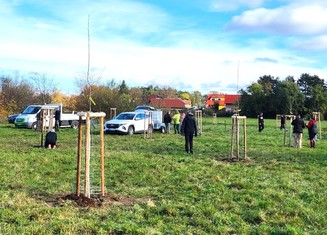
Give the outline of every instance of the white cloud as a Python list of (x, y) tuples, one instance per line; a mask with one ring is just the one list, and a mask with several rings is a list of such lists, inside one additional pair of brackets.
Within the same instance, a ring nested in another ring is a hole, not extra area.
[(327, 35), (322, 35), (320, 36), (314, 37), (307, 39), (293, 39), (292, 42), (294, 47), (303, 50), (321, 50), (326, 51), (327, 49)]
[(213, 0), (211, 1), (211, 5), (210, 7), (212, 11), (218, 11), (216, 12), (227, 11), (233, 11), (237, 10), (242, 7), (254, 8), (262, 6), (262, 5), (264, 2), (264, 0), (241, 0), (225, 1), (217, 0)]
[[(305, 72), (317, 74), (323, 77), (324, 71), (308, 67), (303, 65), (314, 65), (316, 60), (300, 58), (285, 50), (277, 50), (273, 45), (274, 38), (256, 39), (257, 38), (246, 39), (247, 46), (238, 46), (236, 42), (240, 41), (244, 43), (245, 39), (239, 34), (235, 40), (232, 34), (226, 34), (219, 29), (198, 31), (194, 28), (177, 30), (175, 25), (180, 23), (176, 16), (172, 16), (159, 7), (139, 2), (127, 1), (77, 1), (41, 1), (54, 18), (49, 19), (44, 17), (17, 15), (6, 3), (6, 16), (0, 15), (0, 26), (4, 36), (0, 38), (0, 69), (20, 70), (24, 72), (34, 71), (47, 74), (55, 79), (63, 90), (73, 90), (74, 77), (87, 69), (87, 17), (91, 15), (91, 67), (101, 72), (104, 79), (125, 80), (128, 85), (146, 86), (150, 84), (157, 85), (169, 85), (177, 89), (198, 90), (205, 92), (212, 90), (235, 93), (237, 89), (248, 85), (263, 75), (279, 76), (283, 78), (291, 74), (296, 77)], [(301, 22), (301, 10), (308, 9), (299, 7), (294, 9), (284, 7), (273, 10), (263, 8), (247, 12), (235, 18), (230, 28), (244, 27), (251, 30), (281, 27), (298, 24), (302, 27), (315, 22)], [(261, 1), (244, 1), (234, 1), (238, 6), (255, 7), (262, 5)], [(303, 44), (295, 37), (292, 42), (299, 47), (308, 46), (311, 42), (325, 42), (325, 37), (317, 37), (315, 41), (308, 39), (307, 44)], [(321, 31), (325, 23), (321, 22), (316, 27), (315, 31)], [(240, 63), (239, 72), (239, 84), (237, 84), (237, 73), (238, 63)], [(140, 41), (145, 38), (157, 43), (150, 45), (149, 41)], [(229, 5), (219, 5), (220, 9), (228, 9)], [(284, 27), (278, 31), (286, 32), (289, 27)], [(322, 11), (317, 15), (325, 13), (325, 8), (318, 8)], [(214, 1), (228, 4), (233, 1)], [(292, 14), (285, 18), (284, 14)], [(290, 21), (285, 23), (285, 19)]]
[(272, 9), (260, 8), (243, 12), (243, 14), (238, 16), (234, 16), (228, 27), (230, 29), (236, 29), (244, 31), (269, 33), (270, 32), (278, 34), (312, 34), (327, 33), (327, 23), (324, 19), (327, 14), (327, 7), (319, 5), (311, 5), (298, 6), (292, 5)]

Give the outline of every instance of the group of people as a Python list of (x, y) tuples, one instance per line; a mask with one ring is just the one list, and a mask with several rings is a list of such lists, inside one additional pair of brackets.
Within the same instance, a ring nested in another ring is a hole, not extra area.
[(174, 128), (174, 133), (176, 134), (180, 134), (184, 135), (185, 139), (185, 152), (193, 154), (193, 137), (198, 135), (196, 121), (192, 112), (187, 112), (187, 114), (183, 113), (181, 115), (177, 109), (172, 117), (171, 118), (171, 114), (169, 110), (164, 116), (164, 122), (166, 130), (166, 133), (170, 134), (170, 126), (171, 122), (173, 122)]
[(181, 132), (181, 125), (180, 125), (183, 121), (186, 115), (184, 112), (181, 115), (178, 110), (176, 110), (173, 115), (174, 116), (171, 116), (171, 112), (169, 110), (164, 116), (164, 118), (165, 130), (168, 135), (170, 132), (170, 125), (173, 121), (173, 127), (175, 135), (176, 134), (180, 134)]
[[(316, 116), (312, 115), (307, 125), (301, 117), (301, 115), (297, 115), (295, 119), (293, 120), (292, 120), (291, 124), (293, 127), (294, 143), (294, 147), (298, 148), (302, 148), (302, 143), (303, 129), (308, 128), (310, 144), (310, 148), (315, 148), (315, 141), (316, 135), (318, 132), (317, 122), (315, 117)], [(263, 113), (258, 114), (258, 122), (259, 132), (261, 132), (264, 128), (264, 124)], [(282, 115), (280, 119), (281, 120), (281, 124), (280, 129), (285, 129), (286, 117), (285, 115)]]
[(302, 119), (300, 115), (296, 115), (298, 116), (290, 123), (293, 125), (294, 143), (294, 147), (298, 148), (302, 148), (302, 140), (303, 130), (306, 126), (308, 128), (310, 145), (310, 148), (315, 148), (315, 139), (316, 135), (318, 132), (317, 122), (315, 118), (316, 117), (312, 115), (308, 124), (305, 124), (304, 120)]

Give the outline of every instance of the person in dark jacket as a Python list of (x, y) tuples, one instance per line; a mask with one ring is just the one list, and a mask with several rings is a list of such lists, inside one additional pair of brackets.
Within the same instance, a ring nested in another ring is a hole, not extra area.
[(52, 130), (52, 131), (47, 132), (45, 139), (45, 148), (51, 149), (55, 149), (56, 147), (57, 137), (57, 133)]
[(282, 129), (280, 130), (285, 129), (285, 115), (283, 115), (279, 118), (281, 118), (281, 124), (280, 129)]
[(197, 128), (196, 121), (192, 112), (188, 112), (188, 113), (184, 119), (182, 125), (181, 129), (181, 133), (184, 134), (185, 138), (185, 149), (186, 153), (190, 153), (193, 154), (193, 137), (196, 136), (197, 136)]
[(55, 131), (58, 132), (59, 131), (60, 123), (60, 111), (58, 107), (55, 111)]
[(297, 116), (291, 123), (293, 126), (294, 143), (294, 147), (298, 148), (302, 148), (302, 141), (303, 129), (305, 128), (305, 124), (303, 120), (300, 115), (297, 115)]
[(308, 130), (309, 132), (310, 148), (315, 148), (315, 137), (318, 132), (317, 122), (314, 116), (312, 116), (311, 119), (307, 125)]
[(169, 110), (164, 116), (164, 121), (167, 135), (168, 134), (170, 133), (170, 124), (172, 121), (172, 119)]
[(259, 132), (261, 132), (264, 128), (264, 122), (263, 113), (260, 113), (258, 117), (258, 122)]

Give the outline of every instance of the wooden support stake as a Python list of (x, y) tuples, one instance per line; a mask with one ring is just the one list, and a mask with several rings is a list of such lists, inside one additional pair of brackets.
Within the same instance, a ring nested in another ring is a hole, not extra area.
[(286, 145), (286, 134), (287, 128), (285, 126), (284, 131), (284, 143), (283, 141), (285, 147)]
[(291, 147), (291, 146), (292, 140), (291, 142), (292, 136), (292, 125), (291, 124), (293, 120), (293, 116), (290, 116), (289, 129), (289, 147)]
[(247, 145), (247, 141), (246, 126), (246, 119), (243, 119), (243, 131), (244, 137), (243, 135), (244, 141), (244, 160), (246, 159)]
[(85, 138), (85, 178), (84, 193), (86, 197), (90, 198), (90, 143), (90, 116), (88, 112), (86, 115), (86, 119)]
[(231, 137), (230, 156), (231, 161), (233, 157), (233, 154), (234, 136), (235, 134), (236, 153), (236, 159), (239, 160), (240, 158), (240, 145), (239, 147), (240, 141), (239, 137), (240, 125), (239, 120), (242, 119), (243, 119), (243, 152), (244, 150), (243, 157), (244, 161), (246, 158), (247, 145), (246, 140), (247, 137), (246, 132), (246, 116), (232, 116), (232, 130)]
[(50, 110), (49, 108), (49, 122), (48, 131), (51, 131), (52, 130), (54, 125), (53, 124), (54, 110), (52, 107)]
[(101, 195), (104, 196), (105, 196), (105, 171), (104, 166), (105, 162), (104, 147), (104, 116), (100, 117), (100, 133), (101, 151)]
[(80, 189), (81, 177), (82, 157), (82, 138), (82, 118), (80, 115), (79, 119), (78, 136), (78, 149), (77, 162), (77, 166), (76, 183), (76, 195), (79, 196), (80, 196), (80, 192), (81, 188)]
[(230, 160), (232, 160), (233, 156), (233, 146), (234, 138), (233, 140), (234, 134), (234, 118), (232, 118), (232, 127), (231, 138), (230, 153)]
[(235, 119), (236, 123), (236, 148), (237, 160), (239, 161), (240, 154), (239, 149), (239, 139), (240, 141), (239, 136), (239, 122), (238, 118)]

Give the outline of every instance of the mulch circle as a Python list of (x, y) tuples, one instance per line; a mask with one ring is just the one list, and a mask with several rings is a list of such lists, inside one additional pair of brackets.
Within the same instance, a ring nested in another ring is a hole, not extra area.
[(227, 158), (223, 158), (219, 160), (233, 163), (243, 162), (248, 163), (252, 163), (253, 161), (254, 160), (239, 158), (239, 159), (235, 157), (231, 158), (229, 157), (225, 157)]
[(146, 203), (149, 199), (150, 198), (138, 199), (137, 199), (129, 197), (124, 197), (112, 195), (106, 194), (108, 195), (103, 196), (95, 194), (93, 195), (89, 198), (82, 194), (79, 196), (73, 193), (71, 194), (65, 195), (43, 196), (37, 196), (36, 199), (43, 200), (47, 203), (48, 206), (53, 207), (58, 207), (63, 206), (65, 202), (69, 201), (73, 203), (74, 206), (79, 207), (84, 207), (101, 208), (104, 204), (117, 203), (123, 205), (130, 205), (136, 203)]

